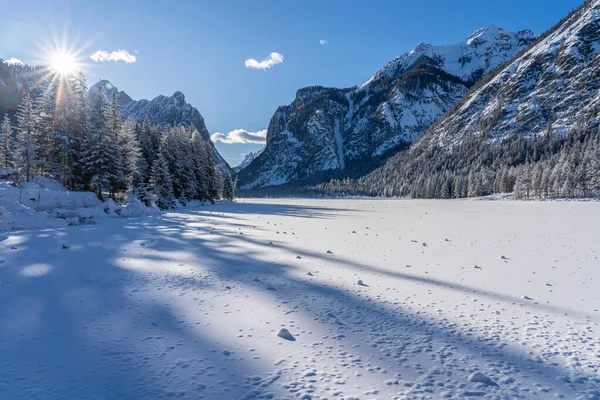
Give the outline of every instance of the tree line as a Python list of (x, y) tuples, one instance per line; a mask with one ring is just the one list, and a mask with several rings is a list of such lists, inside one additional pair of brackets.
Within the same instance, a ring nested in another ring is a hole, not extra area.
[(485, 137), (474, 135), (449, 149), (435, 144), (414, 146), (392, 158), (386, 165), (359, 179), (334, 180), (311, 188), (313, 192), (337, 196), (359, 195), (366, 196), (426, 198), (450, 198), (477, 197), (500, 193), (512, 193), (517, 199), (564, 197), (569, 198), (600, 197), (600, 127), (595, 122), (596, 112), (589, 115), (582, 115), (572, 129), (565, 134), (548, 131), (544, 134), (531, 136), (512, 134), (497, 143), (490, 143)]
[(28, 182), (32, 176), (39, 175), (59, 180), (67, 189), (79, 191), (94, 191), (102, 201), (108, 197), (121, 202), (131, 193), (147, 205), (156, 205), (164, 210), (191, 200), (213, 201), (222, 198), (233, 201), (234, 184), (228, 172), (224, 178), (215, 160), (211, 144), (203, 139), (194, 126), (152, 126), (147, 117), (140, 125), (130, 118), (122, 118), (115, 90), (110, 97), (103, 90), (90, 97), (84, 75), (80, 72), (47, 82), (41, 95), (33, 97), (25, 92), (16, 112), (16, 124), (5, 114), (0, 125), (0, 169), (18, 171)]

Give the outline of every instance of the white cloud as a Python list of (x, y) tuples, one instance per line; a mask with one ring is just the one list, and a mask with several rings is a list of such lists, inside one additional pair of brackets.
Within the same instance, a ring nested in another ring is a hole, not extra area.
[(319, 44), (321, 45), (325, 45), (329, 42), (327, 40), (321, 39), (320, 41), (319, 39)]
[(211, 135), (212, 142), (219, 142), (227, 144), (265, 144), (267, 131), (266, 129), (254, 132), (249, 132), (243, 129), (236, 129), (226, 134), (218, 132)]
[(246, 68), (265, 70), (283, 62), (284, 60), (284, 56), (277, 52), (272, 52), (269, 56), (260, 62), (252, 58), (245, 61)]
[(110, 52), (102, 50), (98, 50), (93, 54), (90, 57), (93, 61), (98, 62), (103, 62), (112, 61), (116, 62), (119, 61), (123, 61), (126, 63), (136, 63), (136, 57), (125, 50), (118, 50)]
[(11, 66), (13, 65), (20, 66), (24, 66), (24, 63), (20, 60), (13, 57), (12, 58), (2, 61), (7, 65)]

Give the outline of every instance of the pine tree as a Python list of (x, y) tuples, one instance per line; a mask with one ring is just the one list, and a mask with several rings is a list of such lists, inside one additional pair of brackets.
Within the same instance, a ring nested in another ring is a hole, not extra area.
[(37, 121), (35, 112), (33, 102), (28, 93), (23, 98), (19, 106), (17, 114), (18, 124), (18, 141), (16, 146), (17, 166), (26, 177), (27, 183), (32, 177), (38, 162), (37, 153)]
[(141, 153), (141, 149), (135, 133), (136, 124), (134, 120), (128, 117), (121, 125), (118, 138), (119, 138), (119, 145), (121, 152), (121, 169), (123, 172), (123, 180), (126, 189), (133, 187), (134, 182), (141, 182), (146, 172), (139, 169), (145, 165), (140, 163)]
[[(214, 203), (214, 200), (220, 198), (220, 190), (221, 180), (220, 173), (215, 166), (214, 154), (212, 147), (207, 141), (205, 144), (205, 150), (206, 162), (204, 163), (208, 192), (208, 200), (212, 203)], [(219, 173), (219, 176), (216, 174)]]
[(209, 187), (207, 175), (207, 169), (206, 164), (208, 160), (205, 150), (205, 145), (198, 131), (194, 130), (192, 134), (190, 143), (191, 145), (191, 155), (193, 162), (193, 166), (196, 183), (196, 194), (195, 198), (199, 200), (209, 200)]
[(156, 203), (159, 208), (164, 209), (174, 208), (175, 204), (175, 199), (173, 193), (173, 188), (172, 179), (169, 170), (168, 162), (161, 152), (159, 152), (158, 156), (154, 163), (152, 168), (151, 179), (152, 189), (156, 197)]
[(84, 156), (84, 149), (85, 141), (88, 131), (88, 100), (86, 79), (82, 72), (70, 76), (70, 83), (71, 93), (67, 107), (68, 150), (62, 154), (62, 170), (63, 182), (68, 188), (80, 190), (86, 189), (90, 179), (87, 175), (82, 160)]
[(13, 131), (12, 126), (10, 120), (7, 115), (4, 115), (2, 122), (0, 126), (0, 169), (11, 169), (15, 167), (14, 159), (13, 155), (14, 147)]
[(36, 144), (38, 157), (37, 168), (41, 175), (55, 177), (59, 171), (59, 141), (57, 137), (57, 106), (57, 89), (56, 82), (51, 82), (44, 91), (43, 94), (36, 99), (34, 107), (36, 115), (37, 132), (36, 137)]
[(82, 161), (85, 171), (91, 178), (91, 186), (102, 200), (104, 191), (109, 191), (110, 195), (114, 196), (115, 191), (123, 180), (123, 172), (121, 168), (121, 150), (119, 144), (117, 132), (113, 130), (118, 126), (117, 122), (113, 121), (114, 116), (114, 112), (106, 100), (103, 93), (98, 93), (93, 102), (90, 112), (89, 130), (84, 144)]
[(213, 199), (219, 199), (223, 198), (223, 181), (219, 166), (218, 165), (214, 165), (213, 185), (212, 186), (214, 191), (214, 195)]
[(226, 200), (232, 202), (234, 199), (234, 190), (233, 183), (231, 177), (229, 173), (227, 173), (223, 182), (222, 197)]

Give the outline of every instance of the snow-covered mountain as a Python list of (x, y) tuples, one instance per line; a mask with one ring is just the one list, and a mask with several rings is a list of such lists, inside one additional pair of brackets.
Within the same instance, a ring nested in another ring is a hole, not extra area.
[(240, 188), (248, 188), (282, 184), (292, 181), (315, 181), (330, 177), (356, 176), (366, 173), (383, 163), (388, 157), (414, 140), (442, 115), (448, 111), (465, 96), (471, 86), (485, 74), (509, 60), (535, 40), (535, 35), (529, 30), (511, 33), (495, 26), (488, 26), (477, 31), (462, 42), (451, 45), (439, 46), (420, 44), (411, 51), (396, 58), (360, 86), (344, 89), (317, 86), (300, 89), (292, 103), (278, 108), (268, 127), (266, 148), (251, 164), (239, 173)]
[(141, 124), (147, 116), (151, 125), (158, 125), (162, 126), (182, 124), (188, 126), (194, 126), (198, 131), (204, 140), (210, 142), (217, 160), (222, 172), (230, 171), (230, 167), (218, 152), (210, 140), (210, 135), (205, 125), (203, 117), (197, 109), (190, 104), (186, 102), (184, 94), (178, 90), (171, 96), (160, 95), (151, 100), (142, 99), (136, 101), (124, 92), (120, 91), (107, 80), (100, 80), (89, 88), (89, 97), (91, 98), (99, 93), (103, 93), (110, 99), (114, 90), (121, 109), (121, 112), (124, 117), (130, 117)]
[(259, 156), (264, 149), (264, 148), (261, 149), (254, 152), (251, 152), (247, 154), (239, 165), (235, 167), (233, 167), (233, 171), (238, 172), (248, 166), (254, 159)]
[(423, 138), (423, 143), (435, 142), (444, 145), (459, 144), (467, 135), (481, 135), (495, 141), (512, 134), (531, 136), (543, 134), (547, 132), (566, 133), (577, 124), (588, 125), (590, 119), (598, 118), (600, 107), (600, 0), (589, 1), (567, 17), (554, 29), (545, 34), (542, 40), (469, 94), (461, 103), (455, 112), (448, 115), (431, 129)]

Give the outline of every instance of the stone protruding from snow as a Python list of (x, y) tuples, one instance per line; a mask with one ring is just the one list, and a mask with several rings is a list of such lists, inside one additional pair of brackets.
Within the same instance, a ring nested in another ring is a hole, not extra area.
[(363, 282), (363, 281), (359, 279), (357, 282), (357, 285), (362, 286), (369, 286), (367, 285)]
[(469, 382), (482, 383), (489, 386), (499, 386), (499, 385), (486, 375), (479, 371), (472, 373), (468, 378)]
[(325, 253), (329, 254), (333, 254), (331, 250), (327, 250), (327, 252)]
[(530, 300), (534, 300), (532, 298), (526, 295), (522, 296), (522, 299), (532, 301)]
[(290, 341), (294, 341), (296, 340), (294, 336), (290, 333), (288, 329), (284, 328), (281, 328), (277, 334), (277, 336), (286, 340)]

